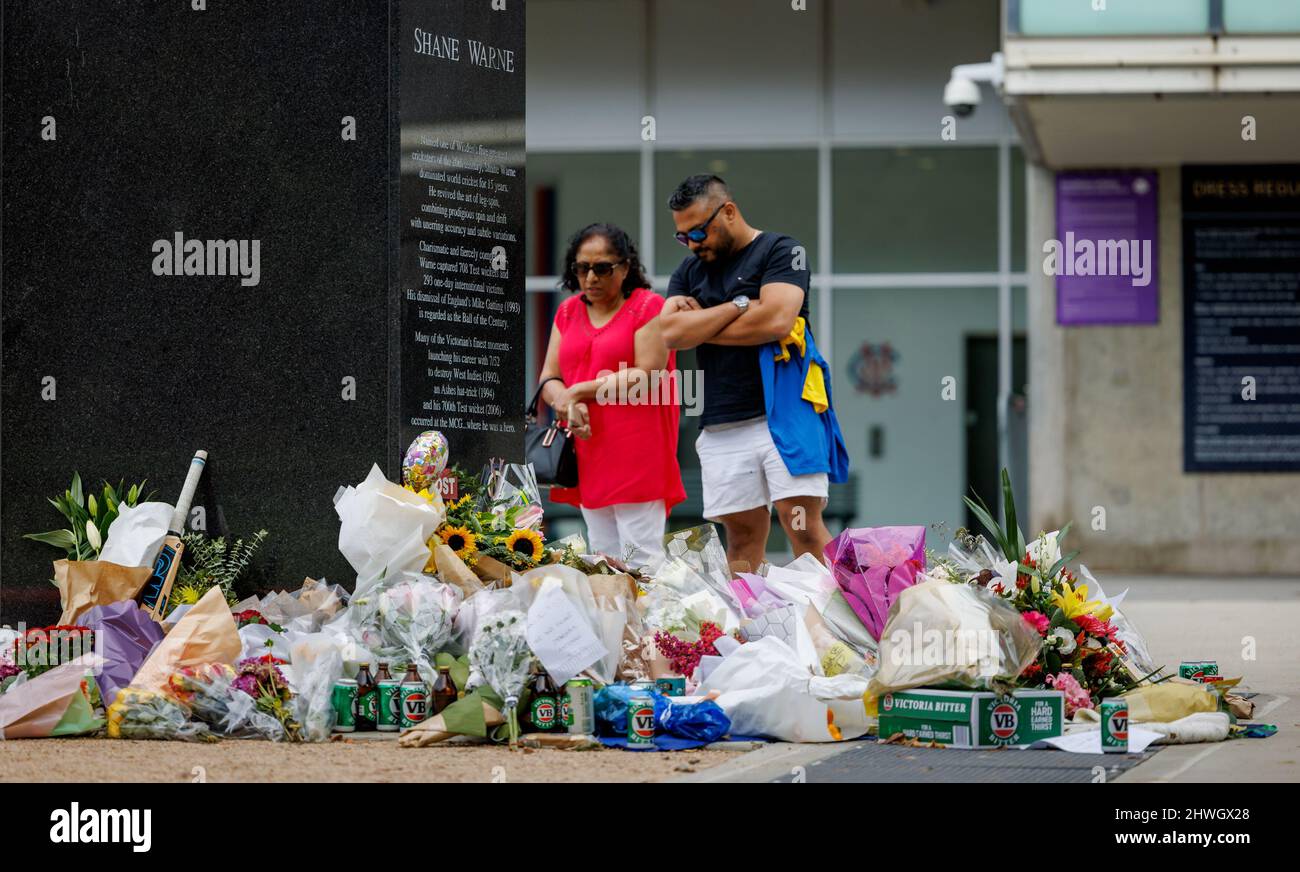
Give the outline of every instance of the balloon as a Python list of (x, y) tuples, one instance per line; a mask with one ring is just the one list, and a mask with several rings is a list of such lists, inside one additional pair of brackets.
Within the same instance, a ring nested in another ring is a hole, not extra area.
[(402, 464), (403, 482), (417, 491), (432, 487), (447, 465), (449, 450), (447, 440), (440, 431), (430, 430), (422, 433), (413, 441), (406, 451)]

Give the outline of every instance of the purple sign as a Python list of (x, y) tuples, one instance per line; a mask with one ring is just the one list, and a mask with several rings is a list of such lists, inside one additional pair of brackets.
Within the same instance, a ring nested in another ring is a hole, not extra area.
[(1097, 324), (1154, 324), (1158, 322), (1157, 181), (1155, 172), (1058, 172), (1056, 192), (1057, 239), (1049, 240), (1044, 251), (1044, 272), (1056, 275), (1057, 323), (1065, 326)]

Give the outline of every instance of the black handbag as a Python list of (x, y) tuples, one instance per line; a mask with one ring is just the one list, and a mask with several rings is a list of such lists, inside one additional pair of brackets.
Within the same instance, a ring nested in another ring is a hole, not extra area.
[(537, 424), (537, 406), (543, 386), (554, 378), (542, 381), (525, 410), (525, 454), (527, 462), (532, 464), (537, 483), (542, 486), (575, 487), (578, 483), (578, 464), (573, 435), (555, 419), (548, 427)]

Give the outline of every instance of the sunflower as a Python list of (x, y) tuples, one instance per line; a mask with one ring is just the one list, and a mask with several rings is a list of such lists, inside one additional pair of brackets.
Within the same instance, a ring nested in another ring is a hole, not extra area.
[(542, 538), (537, 532), (529, 529), (517, 529), (505, 540), (505, 546), (512, 556), (523, 561), (528, 564), (533, 564), (542, 556), (544, 549)]
[(445, 526), (438, 532), (442, 541), (455, 552), (458, 557), (468, 562), (477, 550), (477, 538), (469, 529), (463, 526), (459, 527)]

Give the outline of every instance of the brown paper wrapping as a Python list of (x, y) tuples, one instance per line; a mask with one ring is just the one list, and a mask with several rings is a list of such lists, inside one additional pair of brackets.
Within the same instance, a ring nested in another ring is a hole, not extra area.
[(134, 599), (152, 573), (152, 566), (129, 567), (105, 561), (72, 561), (64, 559), (53, 562), (56, 586), (58, 586), (63, 610), (58, 624), (62, 626), (74, 625), (78, 617), (93, 606)]
[[(611, 611), (618, 610), (616, 597), (623, 597), (626, 618), (621, 645), (622, 651), (615, 674), (616, 680), (637, 680), (647, 677), (650, 667), (645, 655), (646, 649), (643, 644), (644, 629), (637, 603), (637, 585), (631, 576), (626, 574), (606, 575), (593, 574), (587, 577), (598, 608)], [(656, 651), (651, 640), (650, 648)]]
[(466, 599), (486, 588), (479, 578), (447, 544), (440, 543), (435, 546), (433, 553), (436, 571), (443, 582), (459, 588)]
[(484, 582), (498, 582), (499, 587), (508, 587), (512, 584), (513, 573), (510, 567), (489, 556), (482, 555), (477, 558), (473, 567), (474, 574)]
[[(443, 716), (439, 714), (425, 720), (408, 729), (401, 732), (398, 741), (400, 747), (423, 747), (439, 743), (461, 734), (448, 731)], [(505, 723), (505, 716), (487, 701), (482, 702), (485, 724), (490, 734), (492, 729)]]
[(96, 655), (88, 654), (48, 671), (15, 687), (0, 697), (0, 734), (5, 740), (23, 738), (47, 738), (60, 722), (67, 711), (74, 693), (79, 693), (87, 669), (95, 669), (103, 661)]
[(224, 598), (223, 592), (219, 586), (212, 588), (193, 606), (186, 612), (175, 626), (154, 649), (131, 683), (134, 688), (157, 691), (162, 690), (169, 676), (179, 668), (217, 662), (233, 664), (240, 655), (242, 646), (232, 614)]

